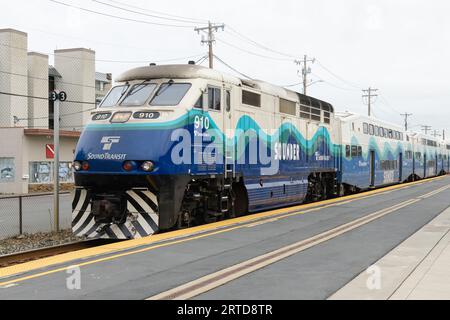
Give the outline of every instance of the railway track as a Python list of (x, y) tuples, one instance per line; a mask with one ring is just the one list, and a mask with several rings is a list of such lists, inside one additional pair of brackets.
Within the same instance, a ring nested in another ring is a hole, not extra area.
[(48, 247), (26, 251), (11, 254), (0, 256), (0, 268), (12, 266), (18, 264), (50, 257), (61, 254), (80, 250), (94, 247), (106, 244), (112, 242), (109, 240), (96, 239), (92, 240), (87, 240)]

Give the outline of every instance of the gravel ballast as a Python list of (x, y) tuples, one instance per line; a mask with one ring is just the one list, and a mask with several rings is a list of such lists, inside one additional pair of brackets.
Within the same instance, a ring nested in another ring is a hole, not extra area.
[(43, 233), (38, 233), (30, 235), (26, 234), (19, 236), (2, 240), (0, 240), (0, 255), (4, 255), (16, 253), (49, 247), (70, 243), (80, 241), (84, 239), (73, 235), (71, 230), (69, 229), (67, 230), (63, 230), (59, 232)]

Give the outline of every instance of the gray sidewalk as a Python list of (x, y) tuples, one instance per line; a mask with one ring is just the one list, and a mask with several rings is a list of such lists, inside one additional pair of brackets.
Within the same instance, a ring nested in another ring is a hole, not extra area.
[[(329, 298), (333, 300), (376, 299), (410, 300), (429, 299), (445, 300), (450, 299), (450, 208), (449, 208), (384, 257), (374, 264), (375, 267), (363, 272), (352, 281)], [(374, 286), (374, 275), (373, 270), (378, 270), (380, 287)]]

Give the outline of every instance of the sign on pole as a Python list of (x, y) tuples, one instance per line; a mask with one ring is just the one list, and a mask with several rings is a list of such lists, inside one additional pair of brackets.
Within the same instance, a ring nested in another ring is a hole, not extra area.
[(53, 154), (54, 162), (54, 221), (55, 231), (59, 233), (59, 166), (59, 155), (60, 141), (59, 137), (60, 133), (60, 101), (67, 101), (67, 94), (63, 91), (59, 92), (53, 91), (49, 95), (49, 100), (54, 101), (54, 145), (46, 145), (46, 154), (49, 155)]
[(46, 144), (45, 149), (46, 155), (46, 159), (54, 159), (55, 153), (54, 148), (54, 144)]

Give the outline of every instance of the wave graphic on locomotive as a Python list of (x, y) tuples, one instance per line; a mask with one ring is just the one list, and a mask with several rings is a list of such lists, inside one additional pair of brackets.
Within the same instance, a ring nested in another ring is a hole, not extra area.
[(74, 165), (76, 189), (73, 201), (73, 216), (72, 227), (75, 234), (92, 238), (129, 239), (152, 235), (157, 232), (183, 228), (273, 208), (320, 200), (366, 189), (432, 176), (449, 172), (450, 145), (427, 136), (402, 130), (398, 126), (371, 118), (349, 113), (336, 113), (329, 103), (260, 81), (243, 80), (217, 71), (190, 64), (142, 67), (131, 70), (118, 77), (116, 85), (105, 98), (82, 133), (77, 147)]

